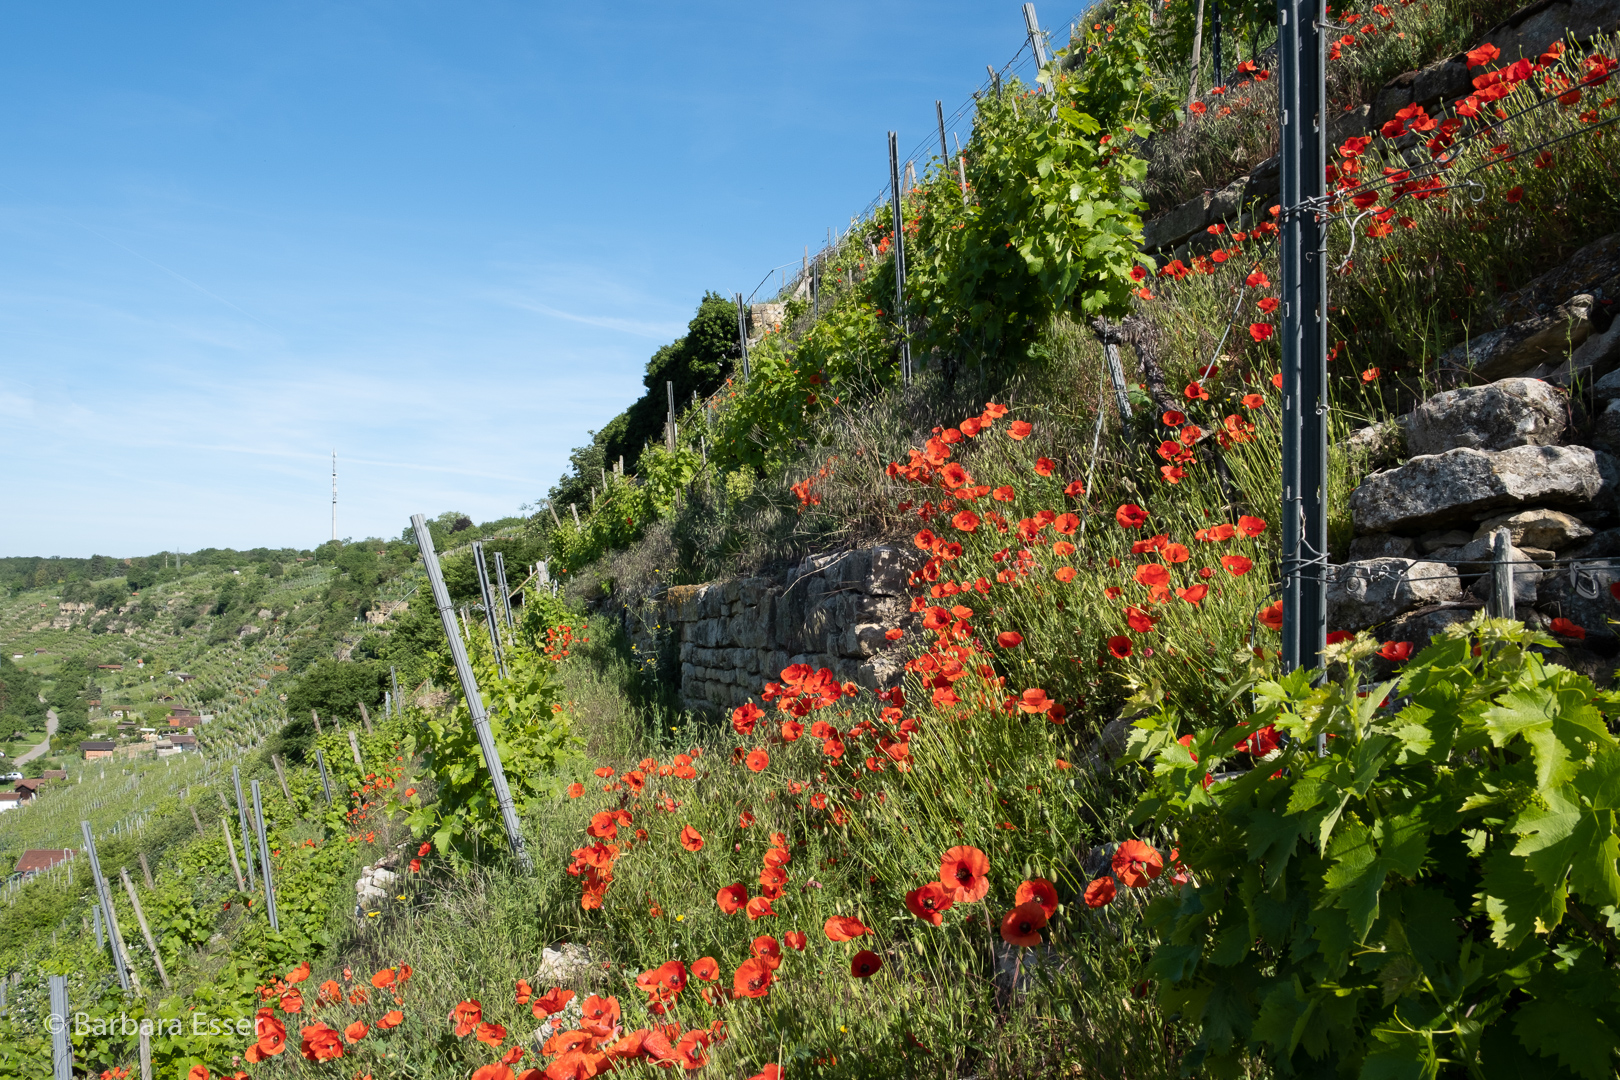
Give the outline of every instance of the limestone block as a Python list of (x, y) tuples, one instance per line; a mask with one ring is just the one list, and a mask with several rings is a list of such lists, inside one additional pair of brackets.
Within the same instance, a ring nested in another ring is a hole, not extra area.
[(1487, 381), (1522, 374), (1543, 363), (1562, 364), (1592, 333), (1591, 313), (1595, 302), (1593, 294), (1583, 293), (1572, 297), (1548, 313), (1534, 316), (1506, 327), (1481, 334), (1449, 350), (1439, 358), (1439, 368), (1453, 376)]
[(1620, 9), (1610, 0), (1545, 0), (1520, 8), (1482, 37), (1481, 42), (1495, 45), (1502, 52), (1498, 63), (1503, 66), (1523, 57), (1533, 61), (1552, 44), (1571, 36), (1578, 42), (1583, 42), (1600, 33), (1611, 33), (1620, 28)]
[(1487, 511), (1530, 504), (1577, 506), (1588, 504), (1604, 485), (1594, 452), (1585, 447), (1523, 446), (1497, 452), (1463, 449), (1413, 458), (1403, 467), (1372, 474), (1351, 494), (1350, 505), (1357, 532), (1408, 531), (1476, 518)]
[(1475, 534), (1476, 539), (1492, 536), (1497, 529), (1505, 527), (1509, 530), (1511, 543), (1522, 548), (1537, 548), (1556, 551), (1593, 536), (1593, 530), (1575, 517), (1558, 511), (1538, 508), (1494, 517), (1480, 524)]
[(1562, 396), (1544, 381), (1524, 378), (1509, 378), (1485, 385), (1460, 388), (1436, 394), (1417, 406), (1410, 415), (1406, 427), (1406, 449), (1411, 456), (1433, 455), (1459, 448), (1502, 450), (1525, 445), (1550, 445), (1556, 443), (1565, 431), (1567, 410)]
[(1328, 567), (1326, 577), (1327, 624), (1330, 630), (1359, 630), (1388, 621), (1408, 611), (1430, 604), (1458, 599), (1461, 595), (1461, 584), (1455, 571), (1441, 563), (1395, 558), (1381, 558)]
[(1413, 541), (1409, 538), (1386, 533), (1372, 533), (1352, 539), (1349, 549), (1350, 561), (1359, 561), (1385, 557), (1412, 558), (1416, 553), (1416, 547)]

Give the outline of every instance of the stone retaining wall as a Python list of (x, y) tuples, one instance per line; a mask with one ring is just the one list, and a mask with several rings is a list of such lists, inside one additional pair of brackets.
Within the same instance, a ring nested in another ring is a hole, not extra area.
[(852, 681), (868, 689), (895, 685), (904, 669), (897, 642), (887, 641), (886, 630), (899, 624), (909, 607), (907, 579), (917, 560), (900, 547), (882, 546), (808, 558), (778, 576), (732, 579), (708, 584), (671, 587), (658, 602), (654, 626), (633, 634), (640, 650), (655, 650), (678, 675), (672, 676), (688, 709), (730, 709), (759, 694), (766, 681), (778, 679), (784, 667), (799, 663), (832, 670), (840, 681)]

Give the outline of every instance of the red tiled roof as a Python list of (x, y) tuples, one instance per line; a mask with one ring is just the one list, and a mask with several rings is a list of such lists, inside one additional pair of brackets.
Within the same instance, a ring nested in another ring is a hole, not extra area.
[(23, 852), (12, 872), (23, 873), (47, 870), (58, 864), (74, 857), (75, 852), (70, 849), (33, 849)]

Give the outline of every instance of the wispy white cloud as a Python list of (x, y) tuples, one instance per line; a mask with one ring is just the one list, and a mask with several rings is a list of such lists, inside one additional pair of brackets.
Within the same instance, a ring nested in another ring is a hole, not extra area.
[(677, 322), (654, 322), (616, 317), (584, 314), (564, 311), (549, 305), (513, 298), (508, 301), (512, 306), (547, 316), (646, 338), (667, 341), (680, 336), (685, 330), (684, 324)]

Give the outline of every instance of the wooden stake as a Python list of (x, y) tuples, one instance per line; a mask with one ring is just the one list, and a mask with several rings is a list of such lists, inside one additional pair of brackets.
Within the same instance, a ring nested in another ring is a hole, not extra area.
[(312, 709), (311, 714), (317, 736), (318, 737), (323, 734), (321, 722), (317, 711)]
[(171, 985), (154, 937), (144, 916), (137, 893), (126, 868), (121, 868), (120, 875), (133, 909), (138, 924), (144, 938), (152, 954), (161, 983), (165, 989), (169, 989)]
[(352, 729), (347, 733), (353, 756), (354, 762), (363, 775), (364, 769), (361, 753), (358, 743), (358, 738), (357, 733)]
[(139, 1027), (139, 1040), (138, 1057), (141, 1080), (153, 1080), (153, 1070), (151, 1040), (151, 1028), (149, 1024), (143, 1021)]
[(246, 886), (240, 864), (236, 852), (230, 829), (226, 821), (222, 818), (220, 823), (227, 845), (230, 862), (237, 884), (238, 892), (246, 892)]
[(282, 762), (278, 755), (271, 755), (272, 763), (277, 773), (281, 788), (290, 807), (292, 802)]
[(200, 838), (206, 837), (206, 833), (201, 823), (194, 805), (188, 807), (196, 829)]
[(373, 734), (373, 729), (366, 704), (360, 701), (359, 707), (367, 735)]
[(138, 854), (138, 859), (141, 866), (148, 890), (155, 891), (155, 883), (146, 856), (143, 852)]

